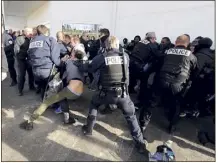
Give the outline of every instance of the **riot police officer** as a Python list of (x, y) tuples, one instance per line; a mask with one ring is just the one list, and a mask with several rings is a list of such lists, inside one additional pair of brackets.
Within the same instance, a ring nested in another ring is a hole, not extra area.
[[(130, 92), (134, 92), (134, 87), (136, 84), (136, 80), (139, 79), (144, 81), (140, 83), (142, 84), (145, 82), (147, 83), (146, 78), (148, 78), (149, 77), (142, 78), (140, 77), (145, 76), (138, 73), (140, 72), (142, 67), (146, 64), (151, 57), (157, 55), (156, 53), (158, 52), (158, 46), (155, 44), (156, 40), (156, 36), (154, 32), (148, 32), (146, 35), (145, 39), (137, 43), (134, 48), (130, 56), (130, 83), (129, 88)], [(144, 90), (142, 87), (144, 86), (140, 85), (141, 90), (142, 90), (139, 94), (139, 98), (141, 95), (142, 91), (144, 91)], [(145, 80), (145, 81), (143, 80), (144, 78)], [(143, 84), (146, 85), (148, 84)]]
[(15, 62), (14, 55), (14, 42), (11, 36), (5, 31), (3, 34), (3, 42), (5, 54), (7, 59), (8, 67), (11, 79), (12, 80), (10, 86), (13, 86), (17, 84), (17, 76), (16, 71), (14, 67)]
[(37, 33), (38, 35), (36, 36), (31, 40), (28, 52), (29, 59), (32, 66), (34, 77), (41, 89), (41, 98), (43, 99), (48, 80), (51, 74), (50, 73), (54, 63), (57, 66), (61, 65), (60, 64), (60, 49), (55, 39), (51, 37), (46, 36), (48, 33), (48, 29), (47, 27), (43, 25), (39, 25), (38, 27), (37, 25)]
[(135, 141), (138, 148), (140, 152), (144, 152), (145, 148), (145, 142), (143, 139), (142, 133), (136, 118), (134, 105), (129, 96), (128, 93), (129, 72), (128, 68), (129, 62), (128, 54), (120, 53), (119, 48), (119, 42), (116, 37), (110, 36), (105, 42), (106, 51), (105, 53), (94, 58), (91, 64), (90, 70), (93, 72), (100, 70), (100, 82), (101, 88), (100, 92), (93, 96), (89, 108), (89, 113), (87, 119), (87, 124), (82, 127), (82, 129), (85, 135), (92, 135), (92, 131), (94, 127), (98, 110), (99, 107), (104, 104), (117, 104), (122, 111), (125, 117), (130, 129), (132, 136)]
[(167, 55), (165, 56), (163, 65), (160, 70), (159, 77), (159, 88), (162, 94), (165, 106), (164, 105), (165, 109), (169, 109), (168, 114), (168, 119), (170, 123), (168, 128), (170, 133), (174, 132), (176, 128), (176, 125), (179, 119), (180, 107), (181, 100), (186, 92), (186, 89), (190, 83), (193, 79), (196, 69), (197, 64), (197, 60), (195, 56), (190, 51), (186, 49), (189, 43), (189, 39), (186, 35), (182, 35), (177, 38), (175, 48), (172, 48), (167, 51)]
[(187, 112), (191, 111), (192, 115), (194, 113), (200, 113), (200, 115), (207, 115), (208, 111), (206, 110), (208, 103), (206, 100), (208, 97), (206, 96), (211, 96), (215, 94), (215, 53), (209, 48), (211, 47), (213, 43), (211, 39), (209, 38), (201, 38), (198, 42), (194, 48), (194, 53), (197, 58), (197, 68), (196, 79), (193, 80), (192, 86), (187, 94), (185, 98), (186, 103), (188, 103), (191, 110), (187, 110), (179, 115), (183, 117), (185, 116)]

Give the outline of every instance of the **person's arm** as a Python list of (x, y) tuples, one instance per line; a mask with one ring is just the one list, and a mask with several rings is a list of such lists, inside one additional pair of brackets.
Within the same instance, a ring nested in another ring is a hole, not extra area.
[(48, 39), (50, 40), (51, 44), (50, 43), (51, 48), (50, 46), (51, 52), (51, 59), (56, 66), (60, 66), (61, 61), (60, 58), (60, 49), (55, 39), (53, 38)]
[(190, 75), (190, 80), (192, 81), (197, 77), (199, 73), (199, 69), (197, 65), (197, 59), (192, 53), (191, 55), (190, 58), (191, 56), (190, 62), (191, 66), (190, 64), (191, 68), (190, 66), (191, 70)]
[(103, 64), (104, 64), (105, 60), (103, 54), (99, 54), (101, 55), (97, 55), (96, 57), (94, 57), (91, 63), (90, 65), (89, 63), (89, 70), (87, 70), (91, 73), (95, 73), (98, 69), (100, 69)]

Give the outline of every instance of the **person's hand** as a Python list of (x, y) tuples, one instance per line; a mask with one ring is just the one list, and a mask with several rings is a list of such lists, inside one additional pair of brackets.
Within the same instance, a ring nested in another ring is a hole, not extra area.
[(67, 48), (70, 53), (72, 50), (72, 48), (68, 47)]
[(66, 61), (69, 59), (69, 55), (65, 55), (62, 59), (61, 57), (61, 61), (65, 62)]

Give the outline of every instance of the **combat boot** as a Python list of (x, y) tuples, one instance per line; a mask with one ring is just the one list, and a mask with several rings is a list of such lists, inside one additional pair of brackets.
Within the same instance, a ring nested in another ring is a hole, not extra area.
[(135, 146), (138, 151), (138, 152), (142, 154), (147, 153), (147, 149), (146, 148), (148, 147), (148, 143), (147, 140), (144, 140), (144, 143), (141, 142), (137, 142)]

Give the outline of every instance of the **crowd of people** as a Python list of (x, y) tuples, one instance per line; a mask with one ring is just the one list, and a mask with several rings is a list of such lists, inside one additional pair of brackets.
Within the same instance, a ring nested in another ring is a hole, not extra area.
[[(62, 32), (57, 32), (56, 39), (52, 37), (48, 36), (48, 29), (45, 25), (40, 25), (35, 28), (26, 28), (21, 32), (6, 31), (3, 35), (4, 48), (7, 59), (10, 76), (12, 80), (11, 86), (18, 84), (18, 91), (20, 96), (24, 96), (23, 92), (25, 80), (26, 72), (28, 73), (29, 81), (29, 89), (34, 90), (41, 95), (42, 103), (34, 112), (28, 120), (20, 124), (21, 128), (27, 130), (33, 130), (33, 123), (48, 107), (53, 105), (56, 108), (55, 113), (63, 113), (64, 124), (71, 124), (77, 122), (69, 112), (70, 107), (67, 100), (75, 100), (82, 96), (87, 79), (89, 79), (89, 89), (97, 92), (93, 96), (88, 109), (87, 123), (82, 128), (84, 135), (91, 135), (96, 121), (98, 109), (101, 105), (105, 105), (105, 111), (112, 111), (115, 109), (121, 109), (127, 122), (131, 134), (139, 152), (144, 153), (148, 144), (145, 137), (143, 135), (151, 119), (152, 115), (151, 103), (160, 98), (160, 103), (164, 108), (169, 123), (168, 130), (171, 135), (175, 130), (180, 118), (190, 115), (193, 116), (201, 116), (210, 115), (215, 119), (215, 50), (211, 49), (213, 42), (210, 38), (200, 36), (191, 41), (189, 34), (183, 34), (177, 37), (175, 44), (172, 44), (169, 37), (163, 37), (159, 45), (156, 41), (156, 36), (155, 32), (148, 32), (143, 39), (137, 35), (130, 43), (126, 37), (121, 44), (115, 36), (110, 36), (110, 32), (107, 28), (100, 29), (98, 38), (88, 36), (88, 33), (84, 32), (81, 37), (67, 35)], [(207, 139), (207, 133), (202, 131), (199, 135), (199, 140), (204, 144), (212, 139)], [(134, 104), (131, 99), (130, 94), (138, 94), (138, 102)], [(149, 77), (154, 74), (152, 84), (149, 84)], [(14, 65), (15, 61), (17, 62), (18, 79)], [(135, 110), (139, 110), (139, 121), (136, 117)], [(52, 94), (48, 95), (49, 90)]]

